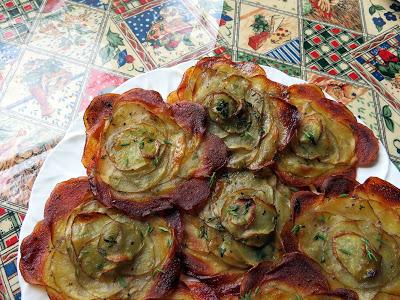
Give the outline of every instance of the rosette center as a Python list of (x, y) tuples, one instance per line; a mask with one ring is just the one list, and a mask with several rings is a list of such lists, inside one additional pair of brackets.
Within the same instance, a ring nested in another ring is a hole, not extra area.
[(363, 282), (375, 279), (378, 275), (380, 268), (382, 257), (374, 248), (369, 240), (357, 234), (351, 233), (347, 233), (334, 237), (334, 242), (335, 254), (337, 258), (348, 272), (359, 282)]
[(163, 153), (165, 146), (161, 132), (147, 126), (140, 126), (136, 128), (131, 128), (124, 130), (113, 137), (109, 144), (108, 150), (110, 158), (119, 170), (124, 171), (138, 170), (148, 166), (156, 166)]

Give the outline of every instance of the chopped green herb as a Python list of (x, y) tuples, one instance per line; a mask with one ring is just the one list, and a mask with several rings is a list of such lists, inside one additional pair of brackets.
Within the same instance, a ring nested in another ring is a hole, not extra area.
[(100, 271), (101, 270), (103, 269), (104, 265), (104, 263), (100, 263), (96, 264), (95, 268)]
[(244, 295), (240, 297), (240, 300), (251, 300), (251, 292), (249, 292)]
[(243, 210), (243, 215), (246, 215), (248, 213), (249, 209), (252, 205), (252, 203), (253, 202), (249, 201), (245, 203), (244, 212)]
[(153, 166), (157, 166), (160, 160), (160, 157), (158, 156), (156, 157), (152, 160), (152, 162)]
[(326, 238), (324, 234), (323, 236), (323, 234), (319, 232), (314, 236), (314, 240), (319, 240), (326, 241)]
[(340, 198), (348, 197), (349, 195), (350, 194), (342, 193), (344, 194), (340, 194), (339, 197)]
[(365, 206), (361, 204), (359, 206), (359, 210), (363, 210), (361, 209), (365, 208)]
[(210, 178), (209, 182), (209, 186), (211, 187), (215, 184), (216, 180), (216, 172), (213, 172), (213, 173)]
[(228, 118), (229, 114), (229, 108), (228, 103), (222, 100), (221, 100), (217, 102), (216, 109), (220, 114), (223, 118)]
[(124, 277), (121, 276), (117, 278), (117, 281), (120, 286), (124, 288), (126, 288), (128, 286), (126, 282)]
[(120, 147), (125, 147), (130, 145), (129, 141), (128, 143), (124, 143), (120, 144)]
[(249, 292), (239, 298), (241, 300), (251, 300), (251, 292)]
[(295, 300), (302, 300), (302, 298), (297, 294), (296, 293)]
[(317, 218), (317, 220), (321, 223), (325, 223), (326, 221), (326, 216), (322, 215)]
[(304, 135), (313, 145), (317, 145), (316, 144), (315, 138), (313, 134), (309, 132), (305, 132)]
[(169, 232), (169, 229), (168, 229), (164, 227), (160, 226), (158, 227), (160, 231), (165, 232)]
[(249, 139), (253, 139), (253, 137), (248, 131), (244, 131), (246, 132), (244, 132), (239, 136)]
[(363, 239), (363, 243), (364, 241), (366, 253), (369, 260), (373, 260), (378, 261), (377, 257), (374, 254), (371, 250), (370, 248), (370, 244), (369, 240), (368, 240), (364, 238)]
[(255, 290), (255, 294), (257, 295), (259, 291), (259, 287), (258, 286)]
[(226, 251), (226, 249), (222, 244), (219, 248), (219, 253), (221, 257), (223, 257)]
[(141, 151), (144, 147), (144, 141), (142, 141), (144, 140), (140, 141), (139, 146), (139, 148)]
[(153, 272), (153, 277), (154, 277), (159, 273), (165, 273), (162, 269), (158, 268), (156, 268)]
[(200, 238), (206, 238), (204, 239), (209, 240), (208, 237), (208, 233), (206, 227), (203, 225), (201, 225), (199, 229), (198, 236)]
[(293, 234), (297, 235), (302, 228), (306, 226), (299, 224), (295, 224), (297, 225), (294, 225), (291, 231)]
[(265, 133), (265, 132), (264, 128), (261, 128), (259, 129), (259, 133), (262, 137)]
[(127, 167), (129, 166), (129, 158), (126, 158), (125, 161), (126, 168)]
[(172, 245), (172, 241), (173, 240), (169, 239), (167, 241), (167, 246), (170, 248)]
[(344, 254), (348, 255), (349, 256), (352, 254), (351, 251), (350, 251), (346, 249), (341, 248), (338, 250)]
[(164, 144), (168, 145), (172, 145), (172, 143), (170, 141), (166, 140), (164, 140)]
[(235, 204), (236, 205), (230, 205), (228, 208), (228, 213), (235, 217), (239, 217), (238, 216), (239, 205)]
[(153, 231), (153, 227), (148, 223), (147, 222), (146, 235), (147, 236)]

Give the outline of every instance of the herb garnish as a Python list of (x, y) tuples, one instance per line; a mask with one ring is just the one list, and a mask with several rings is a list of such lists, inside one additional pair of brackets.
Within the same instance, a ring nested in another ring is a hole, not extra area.
[(128, 286), (126, 282), (124, 277), (121, 276), (117, 278), (117, 281), (120, 286), (124, 288), (126, 288)]
[(198, 237), (200, 238), (204, 238), (208, 241), (209, 240), (208, 237), (208, 233), (206, 227), (203, 225), (202, 224), (199, 228)]
[(153, 230), (153, 228), (148, 222), (147, 224), (146, 233), (145, 231), (146, 236), (150, 234)]
[(305, 132), (304, 135), (313, 145), (317, 145), (316, 144), (315, 138), (313, 134), (309, 132)]
[(157, 166), (160, 160), (160, 157), (158, 156), (156, 156), (152, 161), (153, 166)]
[(216, 109), (221, 115), (224, 119), (228, 118), (229, 114), (229, 108), (228, 103), (222, 100), (221, 100), (217, 102)]
[(338, 250), (344, 254), (348, 255), (349, 256), (352, 254), (351, 251), (348, 250), (343, 248), (341, 248)]
[(209, 186), (211, 187), (215, 184), (216, 180), (216, 172), (213, 172), (213, 173), (210, 178), (209, 182)]
[(236, 205), (230, 205), (228, 208), (228, 213), (235, 217), (239, 217), (238, 216), (239, 205), (235, 204)]
[(169, 230), (167, 228), (160, 226), (158, 227), (160, 231), (165, 232), (169, 232)]
[(319, 240), (326, 241), (326, 238), (324, 234), (323, 236), (323, 234), (319, 232), (314, 236), (314, 240)]
[(297, 225), (294, 225), (291, 231), (293, 234), (297, 235), (302, 228), (306, 226), (299, 224), (295, 224)]
[(364, 238), (362, 239), (365, 245), (365, 248), (367, 256), (369, 260), (373, 260), (378, 261), (377, 257), (374, 254), (371, 250), (370, 248), (370, 244), (369, 240), (368, 240)]

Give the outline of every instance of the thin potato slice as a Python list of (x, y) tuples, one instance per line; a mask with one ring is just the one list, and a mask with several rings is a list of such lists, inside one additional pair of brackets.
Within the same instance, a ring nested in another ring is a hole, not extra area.
[(246, 275), (241, 286), (241, 291), (242, 299), (252, 299), (256, 300), (269, 299), (296, 300), (300, 299), (309, 300), (358, 300), (357, 295), (353, 292), (349, 290), (343, 289), (332, 290), (329, 285), (320, 268), (314, 261), (299, 253), (284, 254), (283, 260), (275, 267), (272, 263), (264, 262), (249, 271)]

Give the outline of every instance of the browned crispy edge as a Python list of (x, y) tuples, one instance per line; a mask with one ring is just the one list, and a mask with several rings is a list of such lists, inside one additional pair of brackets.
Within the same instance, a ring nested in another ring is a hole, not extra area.
[(279, 98), (273, 98), (275, 102), (278, 118), (283, 126), (282, 125), (281, 132), (284, 130), (284, 139), (279, 141), (280, 142), (278, 146), (278, 151), (282, 151), (290, 142), (294, 136), (297, 130), (301, 118), (300, 114), (295, 106)]
[(358, 196), (358, 195), (363, 193), (367, 194), (369, 199), (374, 200), (389, 206), (393, 208), (397, 208), (400, 207), (400, 189), (388, 182), (384, 180), (377, 177), (369, 177), (364, 183), (356, 187), (353, 194)]
[(62, 218), (76, 207), (85, 202), (90, 194), (89, 184), (85, 177), (79, 177), (57, 184), (46, 203), (44, 215), (44, 220), (40, 221), (35, 227), (32, 233), (23, 240), (21, 244), (21, 258), (19, 266), (22, 275), (28, 283), (35, 284), (44, 285), (43, 278), (44, 267), (48, 254), (48, 248), (52, 246), (51, 237), (51, 227), (56, 221)]
[(214, 290), (209, 286), (195, 278), (186, 276), (181, 274), (180, 283), (177, 289), (178, 290), (185, 293), (187, 295), (188, 299), (189, 297), (195, 300), (217, 300), (219, 299), (216, 294)]
[(201, 159), (203, 163), (193, 176), (202, 178), (190, 179), (168, 194), (157, 197), (150, 197), (140, 202), (136, 202), (123, 198), (112, 192), (111, 188), (96, 175), (96, 165), (100, 158), (100, 147), (106, 119), (104, 116), (109, 117), (112, 112), (107, 104), (103, 106), (104, 112), (100, 111), (103, 100), (98, 98), (93, 99), (94, 104), (89, 106), (84, 116), (101, 115), (102, 118), (92, 118), (100, 123), (87, 122), (93, 126), (86, 129), (86, 143), (82, 160), (87, 172), (93, 193), (105, 205), (115, 207), (132, 217), (142, 217), (157, 212), (169, 209), (175, 204), (183, 209), (191, 212), (198, 209), (205, 203), (210, 191), (207, 177), (211, 176), (213, 172), (222, 167), (227, 162), (227, 149), (222, 140), (211, 134), (205, 134), (206, 128), (206, 114), (202, 106), (192, 103), (181, 103), (170, 106), (163, 101), (160, 94), (154, 91), (145, 90), (136, 88), (128, 91), (117, 98), (113, 98), (113, 109), (125, 101), (140, 104), (156, 114), (166, 114), (175, 119), (178, 125), (191, 134), (198, 135), (203, 141), (205, 150)]
[(350, 194), (355, 188), (355, 187), (360, 184), (355, 180), (348, 177), (335, 175), (335, 176), (328, 177), (323, 183), (321, 186), (321, 190), (324, 194), (326, 197), (330, 197), (337, 196), (345, 194)]
[(183, 272), (188, 275), (198, 279), (205, 283), (213, 289), (219, 297), (230, 295), (239, 295), (240, 285), (243, 275), (242, 273), (231, 272), (230, 274), (229, 272), (222, 274), (209, 274), (208, 266), (197, 259), (187, 254), (183, 253), (182, 256)]
[(313, 295), (329, 295), (338, 297), (342, 299), (358, 299), (358, 296), (352, 291), (343, 289), (332, 291), (327, 280), (321, 271), (320, 266), (310, 258), (298, 252), (292, 252), (294, 253), (285, 254), (281, 262), (274, 267), (269, 263), (262, 263), (250, 270), (246, 275), (242, 282), (240, 293), (243, 296), (260, 286), (268, 282), (282, 282), (292, 287), (302, 295), (304, 296)]
[(161, 299), (174, 288), (175, 288), (179, 281), (180, 272), (181, 268), (180, 257), (180, 242), (183, 238), (183, 229), (181, 217), (178, 211), (174, 211), (164, 216), (169, 225), (172, 230), (173, 241), (169, 255), (166, 262), (162, 268), (163, 272), (158, 272), (156, 276), (152, 287), (149, 293), (144, 299)]

